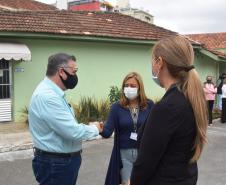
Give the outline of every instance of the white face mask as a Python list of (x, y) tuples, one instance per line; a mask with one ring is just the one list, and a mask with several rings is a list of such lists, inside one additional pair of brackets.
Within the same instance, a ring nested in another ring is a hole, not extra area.
[(162, 87), (158, 78), (159, 71), (156, 75), (155, 75), (152, 69), (152, 78), (155, 83), (161, 87)]
[[(159, 77), (158, 79), (159, 73), (161, 71), (158, 71), (156, 75), (153, 70), (153, 64), (152, 66), (152, 78), (155, 83), (161, 87), (162, 87), (161, 82), (160, 84)], [(154, 63), (158, 62), (158, 59), (154, 59)]]
[(124, 87), (124, 93), (126, 97), (130, 100), (132, 100), (136, 98), (137, 98), (138, 94), (138, 88), (126, 87)]

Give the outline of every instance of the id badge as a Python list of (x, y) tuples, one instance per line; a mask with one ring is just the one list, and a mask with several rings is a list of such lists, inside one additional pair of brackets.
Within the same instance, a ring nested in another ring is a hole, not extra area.
[(130, 136), (130, 139), (137, 141), (137, 133), (133, 132), (132, 132)]

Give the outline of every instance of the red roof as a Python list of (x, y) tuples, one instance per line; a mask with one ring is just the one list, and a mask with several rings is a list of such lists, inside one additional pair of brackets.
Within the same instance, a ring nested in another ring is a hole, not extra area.
[(187, 35), (188, 37), (197, 42), (202, 43), (203, 47), (209, 51), (222, 58), (225, 58), (226, 60), (226, 54), (222, 52), (217, 50), (218, 49), (226, 49), (226, 32), (224, 33), (213, 33), (195, 34), (191, 34)]
[(170, 36), (177, 35), (177, 33), (154, 25), (153, 24), (149, 24), (129, 16), (117, 13), (113, 13), (93, 12), (94, 13), (86, 12), (60, 11), (19, 11), (15, 12), (11, 11), (0, 11), (0, 31), (15, 32), (30, 32), (47, 33), (51, 33), (69, 35), (82, 35), (99, 37), (122, 38), (134, 39), (147, 40), (157, 40), (161, 38)]
[(0, 0), (0, 9), (5, 10), (55, 10), (57, 9), (53, 6), (49, 5), (39, 2), (32, 0)]
[(212, 33), (196, 34), (191, 34), (187, 35), (187, 36), (196, 41), (203, 43), (205, 46), (206, 47), (212, 49), (226, 48), (226, 32), (224, 33)]

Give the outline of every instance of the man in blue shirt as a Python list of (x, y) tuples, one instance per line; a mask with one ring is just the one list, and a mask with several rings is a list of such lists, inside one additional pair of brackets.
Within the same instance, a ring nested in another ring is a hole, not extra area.
[(29, 108), (29, 125), (34, 145), (34, 158), (32, 162), (33, 171), (37, 180), (40, 185), (75, 185), (81, 163), (82, 140), (88, 139), (97, 136), (101, 130), (101, 126), (98, 124), (91, 125), (79, 124), (76, 119), (74, 112), (66, 101), (64, 91), (68, 89), (72, 89), (77, 85), (78, 79), (76, 73), (78, 70), (75, 57), (63, 53), (59, 53), (49, 57), (46, 75), (45, 79), (39, 84), (33, 93)]

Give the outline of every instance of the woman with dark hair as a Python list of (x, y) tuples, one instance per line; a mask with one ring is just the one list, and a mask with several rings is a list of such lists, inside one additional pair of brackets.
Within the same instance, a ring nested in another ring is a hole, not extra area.
[(133, 168), (131, 178), (131, 185), (195, 185), (198, 177), (197, 161), (200, 156), (204, 145), (206, 141), (207, 119), (207, 109), (202, 84), (193, 65), (194, 55), (192, 46), (186, 38), (178, 36), (161, 39), (153, 48), (152, 61), (152, 68), (153, 80), (160, 86), (165, 88), (166, 92), (162, 99), (156, 104), (151, 111), (150, 116), (147, 120), (144, 127), (139, 130), (140, 145), (138, 151), (138, 156)]
[(104, 138), (110, 137), (114, 130), (114, 144), (110, 162), (105, 182), (105, 185), (118, 185), (122, 183), (122, 185), (128, 185), (130, 179), (133, 163), (137, 157), (137, 132), (141, 125), (143, 125), (148, 116), (153, 104), (152, 100), (148, 100), (145, 94), (144, 87), (141, 77), (138, 73), (132, 72), (127, 75), (124, 79), (122, 85), (122, 91), (120, 101), (112, 105), (108, 118), (104, 126), (103, 131), (101, 134)]

